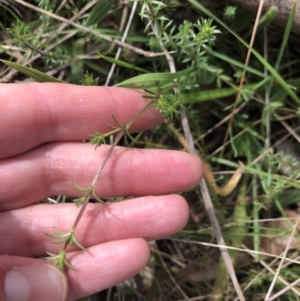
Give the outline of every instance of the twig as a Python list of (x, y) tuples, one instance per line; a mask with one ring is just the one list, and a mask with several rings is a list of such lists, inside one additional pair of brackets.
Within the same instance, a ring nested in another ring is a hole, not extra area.
[[(268, 271), (272, 274), (275, 274), (275, 271), (270, 267), (281, 257), (274, 256), (275, 258), (269, 265), (265, 263), (265, 261), (261, 259), (259, 261), (260, 264)], [(291, 289), (299, 298), (300, 296), (300, 292), (296, 289), (293, 287), (291, 287), (291, 284), (286, 281), (286, 280), (279, 276), (278, 279), (280, 281), (285, 285)], [(254, 279), (258, 278), (259, 278), (264, 271), (263, 269), (258, 275), (257, 274), (253, 280), (250, 281), (244, 289), (244, 291), (245, 291), (251, 287), (253, 283)], [(256, 258), (255, 256), (259, 254), (253, 254), (249, 252), (248, 254), (254, 258), (255, 260)], [(247, 250), (252, 251), (247, 248), (247, 247), (243, 245), (244, 249)], [(237, 298), (233, 300), (236, 301), (238, 301), (238, 298)], [(288, 262), (288, 264), (291, 264), (291, 262)], [(300, 280), (300, 279), (298, 280), (299, 282)]]
[(275, 115), (276, 117), (281, 123), (289, 132), (298, 142), (299, 144), (300, 142), (300, 136), (296, 133), (296, 129), (292, 129), (284, 120), (282, 120), (280, 116), (276, 115)]
[[(246, 253), (251, 255), (252, 254), (257, 254), (263, 256), (267, 256), (265, 257), (280, 259), (284, 257), (280, 256), (269, 253), (257, 251), (247, 249), (243, 249), (229, 246), (223, 244), (222, 249), (231, 250), (236, 250), (240, 252)], [(220, 248), (220, 245), (218, 244), (209, 243), (187, 239), (167, 238), (166, 239), (173, 241), (181, 242), (186, 243), (192, 244), (205, 246), (207, 247)], [(300, 261), (291, 259), (289, 258), (284, 258), (284, 260), (291, 263), (296, 263), (294, 264), (300, 265)]]
[[(133, 4), (130, 16), (126, 27), (122, 37), (121, 42), (125, 42), (127, 36), (135, 13), (138, 2), (139, 1), (135, 1)], [(117, 64), (113, 63), (110, 70), (105, 83), (105, 86), (108, 86), (111, 78), (115, 69), (116, 65)], [(120, 48), (119, 46), (116, 54), (115, 57), (115, 59), (118, 59), (122, 50), (121, 46)]]
[[(208, 164), (197, 151), (197, 154), (200, 158), (203, 164), (203, 174), (206, 180), (217, 195), (222, 196), (227, 196), (235, 189), (241, 178), (243, 171), (243, 166), (241, 163), (240, 165), (233, 174), (226, 184), (221, 187), (219, 187), (216, 183), (216, 181), (213, 173), (211, 170), (209, 163)], [(190, 151), (190, 149), (187, 141), (185, 137), (178, 132), (173, 123), (168, 122), (166, 119), (165, 122), (167, 126), (176, 137), (178, 140), (187, 151)]]
[[(255, 37), (259, 21), (262, 11), (264, 0), (260, 0), (260, 3), (258, 9), (254, 26), (250, 42), (250, 46), (247, 52), (247, 54), (245, 62), (245, 66), (247, 67), (249, 63), (250, 58)], [(246, 73), (246, 69), (244, 67), (240, 81), (238, 91), (235, 100), (233, 110), (234, 113), (235, 111), (242, 92), (242, 86), (243, 88)], [(234, 118), (235, 114), (232, 114), (227, 129), (224, 139), (224, 143), (227, 142), (227, 141), (229, 134)], [(222, 151), (221, 154), (222, 156)]]
[[(241, 301), (245, 301), (246, 300), (237, 279), (231, 259), (227, 249), (222, 246), (226, 246), (223, 236), (214, 211), (213, 206), (208, 190), (208, 189), (205, 181), (203, 177), (200, 181), (199, 185), (204, 203), (205, 208), (207, 212), (215, 233), (220, 251), (228, 271), (230, 277), (237, 293)], [(197, 154), (194, 144), (189, 125), (185, 111), (183, 107), (180, 108), (181, 121), (185, 136), (188, 142), (190, 153)], [(176, 73), (176, 69), (174, 59), (170, 54), (164, 47), (160, 39), (159, 42), (168, 62), (170, 71), (172, 73)], [(159, 38), (155, 30), (154, 31), (158, 38)]]
[[(296, 280), (280, 291), (272, 296), (272, 297), (265, 301), (271, 301), (275, 300), (284, 293), (291, 289), (292, 288), (294, 288), (294, 286), (298, 286), (300, 282), (300, 279), (298, 279)], [(299, 293), (296, 294), (299, 296)]]
[[(273, 279), (265, 298), (265, 301), (269, 301), (274, 300), (274, 295), (271, 299), (270, 296), (271, 294), (276, 282), (278, 277), (284, 261), (286, 258), (286, 256), (292, 242), (292, 240), (294, 237), (295, 233), (297, 230), (298, 225), (300, 221), (300, 216), (299, 216), (296, 223), (295, 224), (292, 231), (285, 249), (283, 254), (279, 265)], [(278, 293), (275, 295), (279, 296), (282, 294), (278, 295)]]

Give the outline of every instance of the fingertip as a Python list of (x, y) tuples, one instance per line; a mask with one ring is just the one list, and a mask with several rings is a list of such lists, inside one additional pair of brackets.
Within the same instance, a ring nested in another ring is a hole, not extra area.
[(53, 301), (62, 301), (66, 300), (68, 289), (68, 282), (63, 272), (51, 265), (47, 264), (34, 264), (36, 265), (14, 267), (6, 271), (4, 278), (4, 285), (3, 283), (5, 300), (10, 301), (30, 301), (34, 300)]
[(200, 181), (203, 175), (203, 165), (202, 161), (198, 155), (194, 154), (189, 154), (190, 158), (190, 167), (191, 177), (193, 181), (191, 183), (192, 187), (196, 186)]
[(143, 238), (135, 238), (133, 239), (137, 241), (133, 242), (136, 243), (138, 252), (141, 256), (141, 261), (140, 266), (137, 271), (137, 273), (146, 266), (150, 258), (151, 252), (150, 253), (150, 248), (148, 242)]
[(175, 204), (173, 207), (175, 212), (171, 213), (170, 215), (175, 217), (174, 219), (176, 223), (174, 223), (173, 233), (172, 234), (176, 233), (184, 228), (188, 221), (189, 217), (189, 206), (185, 198), (179, 195), (172, 195), (174, 199), (175, 203)]
[(155, 240), (163, 238), (174, 234), (178, 232), (184, 228), (188, 221), (189, 217), (189, 207), (187, 202), (184, 197), (177, 194), (168, 195), (156, 197), (149, 197), (145, 198), (145, 200), (149, 199), (149, 203), (151, 198), (150, 206), (152, 205), (152, 213), (147, 219), (145, 218), (147, 226), (145, 230), (148, 228), (148, 232), (146, 238), (149, 240), (155, 239)]
[(147, 242), (142, 238), (131, 238), (129, 239), (117, 240), (101, 244), (88, 248), (87, 251), (80, 251), (74, 252), (68, 256), (68, 260), (75, 270), (68, 270), (68, 277), (70, 285), (70, 290), (67, 300), (75, 300), (95, 293), (120, 283), (132, 277), (141, 271), (146, 265), (150, 257), (150, 248)]

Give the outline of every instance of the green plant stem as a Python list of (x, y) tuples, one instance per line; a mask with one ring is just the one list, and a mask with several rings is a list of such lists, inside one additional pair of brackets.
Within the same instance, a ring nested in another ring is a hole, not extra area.
[(109, 132), (112, 133), (116, 133), (118, 130), (118, 133), (114, 141), (104, 159), (94, 178), (92, 183), (85, 197), (85, 199), (82, 205), (74, 223), (70, 231), (72, 234), (69, 239), (65, 242), (63, 249), (64, 250), (66, 250), (70, 242), (73, 238), (73, 236), (79, 223), (88, 204), (92, 194), (93, 194), (96, 186), (102, 173), (105, 166), (113, 151), (123, 136), (127, 133), (129, 129), (138, 118), (146, 111), (152, 107), (155, 101), (156, 100), (152, 100), (137, 113), (124, 127), (118, 128), (113, 131)]
[[(85, 210), (97, 183), (103, 170), (105, 166), (115, 147), (123, 136), (124, 134), (124, 130), (123, 130), (119, 132), (109, 150), (94, 179), (87, 195), (82, 205), (74, 223), (70, 231), (74, 234), (81, 218)], [(64, 246), (64, 250), (66, 250), (70, 240), (69, 240), (65, 242)], [(69, 238), (72, 239), (72, 236)]]

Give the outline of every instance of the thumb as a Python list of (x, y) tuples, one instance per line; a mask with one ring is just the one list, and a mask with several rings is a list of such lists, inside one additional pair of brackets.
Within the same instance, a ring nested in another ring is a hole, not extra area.
[(0, 300), (11, 301), (37, 301), (41, 300), (46, 301), (63, 301), (66, 299), (68, 288), (68, 281), (62, 271), (49, 264), (42, 264), (37, 264), (22, 266), (15, 266), (8, 269), (0, 265)]

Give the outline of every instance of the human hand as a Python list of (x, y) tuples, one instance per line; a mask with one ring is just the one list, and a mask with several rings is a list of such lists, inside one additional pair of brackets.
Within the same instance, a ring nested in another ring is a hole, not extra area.
[[(100, 197), (131, 195), (137, 198), (122, 202), (105, 204), (89, 204), (82, 218), (75, 234), (76, 239), (88, 249), (84, 252), (75, 246), (69, 249), (67, 259), (76, 270), (67, 270), (66, 275), (46, 261), (38, 258), (46, 255), (46, 251), (58, 253), (60, 246), (54, 244), (44, 233), (53, 232), (53, 225), (64, 231), (70, 231), (79, 209), (73, 204), (33, 204), (54, 195), (68, 195), (79, 196), (81, 193), (71, 188), (74, 183), (82, 187), (89, 187), (109, 147), (103, 145), (95, 151), (92, 145), (82, 142), (96, 131), (104, 133), (110, 130), (109, 124), (113, 124), (112, 113), (121, 124), (128, 122), (148, 101), (142, 97), (142, 92), (119, 88), (87, 87), (53, 83), (43, 84), (31, 83), (29, 84), (0, 84), (0, 178), (0, 300), (13, 301), (30, 301), (41, 300), (46, 301), (75, 300), (112, 286), (129, 278), (139, 272), (146, 264), (149, 257), (149, 248), (146, 241), (162, 238), (178, 231), (184, 226), (188, 218), (188, 206), (182, 197), (171, 193), (188, 189), (196, 185), (201, 176), (201, 163), (198, 157), (181, 152), (168, 150), (116, 148), (104, 169), (96, 189), (96, 194)], [(160, 123), (163, 118), (153, 109), (146, 112), (132, 127), (131, 131), (139, 131), (149, 129)]]

